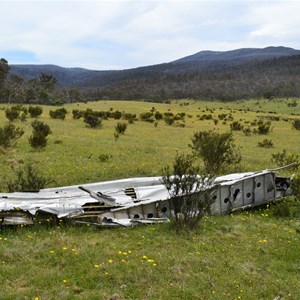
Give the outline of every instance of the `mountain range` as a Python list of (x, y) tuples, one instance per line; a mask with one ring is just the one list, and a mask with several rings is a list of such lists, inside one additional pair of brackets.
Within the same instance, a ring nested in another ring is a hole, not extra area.
[(199, 98), (229, 100), (262, 96), (267, 93), (272, 96), (289, 96), (296, 97), (300, 96), (300, 50), (284, 47), (268, 47), (263, 49), (257, 48), (246, 48), (229, 51), (202, 51), (192, 55), (181, 58), (172, 62), (123, 70), (108, 70), (100, 71), (77, 68), (65, 68), (53, 65), (10, 65), (10, 74), (22, 76), (27, 79), (36, 78), (42, 73), (54, 76), (60, 86), (67, 87), (75, 86), (88, 98), (102, 99), (100, 98), (123, 99), (155, 99), (178, 98)]

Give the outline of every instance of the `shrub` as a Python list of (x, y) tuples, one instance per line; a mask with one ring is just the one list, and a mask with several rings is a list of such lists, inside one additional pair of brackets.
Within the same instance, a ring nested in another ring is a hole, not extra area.
[(104, 154), (100, 154), (98, 157), (101, 162), (108, 162), (112, 157), (112, 155)]
[(47, 145), (47, 138), (46, 138), (51, 132), (50, 127), (46, 124), (40, 121), (36, 120), (31, 123), (32, 129), (33, 127), (33, 132), (29, 139), (29, 142), (32, 148), (36, 149), (43, 148)]
[(55, 110), (54, 111), (50, 110), (49, 114), (51, 118), (55, 119), (59, 119), (64, 120), (66, 116), (67, 112), (68, 111), (64, 108), (60, 108)]
[(82, 116), (83, 118), (84, 112), (77, 109), (73, 109), (75, 110), (72, 110), (73, 119), (80, 119)]
[(127, 113), (123, 113), (123, 119), (127, 120), (129, 124), (133, 124), (134, 122), (134, 121), (138, 120), (136, 118), (136, 114)]
[(270, 123), (261, 123), (258, 125), (257, 132), (259, 134), (267, 134), (271, 131), (271, 127)]
[(201, 131), (195, 133), (192, 139), (192, 144), (188, 145), (193, 149), (196, 156), (203, 160), (204, 166), (204, 170), (206, 174), (217, 175), (224, 170), (228, 171), (228, 168), (232, 167), (237, 167), (241, 160), (241, 156), (236, 146), (235, 146), (232, 132), (219, 133), (215, 131), (211, 130), (209, 131)]
[(16, 140), (21, 137), (24, 133), (24, 130), (18, 127), (11, 123), (9, 123), (9, 124), (2, 127), (0, 127), (0, 146), (4, 148), (7, 148), (11, 146), (12, 142)]
[(117, 120), (121, 119), (122, 115), (122, 112), (121, 112), (117, 110), (117, 112), (116, 110), (113, 114), (113, 118)]
[(29, 106), (28, 111), (30, 115), (31, 118), (35, 118), (41, 115), (43, 111), (42, 107), (38, 106)]
[(231, 123), (230, 126), (231, 130), (234, 131), (241, 131), (243, 129), (243, 125), (238, 121), (235, 121)]
[(251, 128), (249, 127), (245, 127), (243, 128), (243, 132), (246, 136), (250, 136), (252, 132)]
[(293, 121), (292, 125), (294, 129), (299, 130), (300, 130), (300, 119), (297, 119)]
[(90, 126), (92, 128), (99, 128), (101, 126), (102, 120), (100, 118), (93, 114), (85, 114), (84, 117), (84, 122)]
[(212, 181), (206, 179), (206, 183), (204, 185), (204, 178), (201, 178), (198, 174), (199, 168), (194, 166), (195, 159), (192, 155), (177, 154), (171, 171), (169, 167), (164, 168), (162, 182), (168, 191), (170, 196), (171, 206), (174, 212), (175, 218), (175, 228), (177, 231), (188, 230), (194, 230), (204, 216), (210, 212), (212, 202), (213, 202), (211, 195), (211, 185)]
[(15, 172), (16, 178), (13, 180), (7, 183), (7, 185), (9, 192), (36, 192), (43, 188), (45, 188), (46, 184), (50, 182), (50, 180), (40, 173), (40, 171), (31, 163), (27, 163), (26, 165), (21, 168), (18, 168)]
[[(294, 163), (294, 162), (299, 163), (299, 157), (297, 154), (291, 153), (288, 154), (286, 149), (282, 149), (284, 150), (281, 152), (276, 153), (272, 154), (271, 162), (275, 164), (279, 167), (281, 167)], [(296, 170), (298, 168), (296, 167), (292, 169)]]
[(115, 127), (115, 130), (118, 135), (123, 134), (124, 134), (127, 128), (127, 124), (125, 123), (118, 122)]
[(163, 114), (158, 111), (156, 111), (154, 115), (155, 120), (159, 121), (160, 120), (163, 118)]
[(268, 148), (272, 148), (274, 145), (272, 141), (267, 139), (265, 139), (261, 142), (258, 142), (258, 147)]
[(35, 131), (43, 133), (44, 136), (48, 136), (51, 132), (50, 127), (48, 125), (41, 121), (36, 120), (32, 122), (31, 125), (34, 130)]
[(152, 123), (156, 120), (155, 119), (152, 112), (143, 112), (145, 113), (141, 113), (139, 116), (140, 120), (143, 121)]
[(20, 110), (16, 107), (11, 107), (11, 109), (7, 108), (5, 111), (6, 118), (11, 122), (12, 122), (19, 118)]
[(165, 116), (164, 118), (164, 122), (168, 125), (170, 126), (174, 124), (175, 120), (176, 119), (172, 116)]

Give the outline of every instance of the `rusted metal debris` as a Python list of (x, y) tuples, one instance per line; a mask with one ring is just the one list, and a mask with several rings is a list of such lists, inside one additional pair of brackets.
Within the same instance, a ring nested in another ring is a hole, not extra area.
[[(77, 224), (87, 224), (106, 227), (123, 226), (127, 227), (138, 224), (150, 224), (169, 221), (173, 214), (169, 193), (162, 183), (162, 177), (142, 177), (80, 185), (43, 189), (38, 192), (32, 192), (0, 193), (0, 225), (33, 225), (38, 215), (44, 215), (48, 217), (71, 221)], [(239, 173), (231, 174), (215, 178), (211, 195), (214, 202), (211, 207), (212, 214), (227, 214), (236, 210), (260, 205), (271, 202), (292, 194), (290, 186), (290, 178), (276, 176), (278, 169), (255, 172)]]

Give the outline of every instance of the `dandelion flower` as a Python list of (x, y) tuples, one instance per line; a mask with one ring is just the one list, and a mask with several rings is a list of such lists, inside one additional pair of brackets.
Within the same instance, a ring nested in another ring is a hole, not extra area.
[(108, 262), (111, 263), (114, 261), (111, 259), (109, 259)]
[(99, 268), (101, 267), (97, 264), (95, 264), (94, 266), (95, 268)]

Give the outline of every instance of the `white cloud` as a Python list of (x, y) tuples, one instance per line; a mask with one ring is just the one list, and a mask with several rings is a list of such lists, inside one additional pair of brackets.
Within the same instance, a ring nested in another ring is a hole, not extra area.
[(300, 10), (300, 1), (257, 1), (245, 0), (241, 1), (219, 0), (210, 1), (158, 0), (78, 1), (25, 1), (0, 1), (1, 8), (0, 29), (0, 53), (18, 52), (23, 51), (28, 54), (24, 63), (50, 63), (66, 66), (81, 66), (100, 69), (128, 68), (171, 61), (202, 50), (229, 50), (244, 47), (263, 47), (271, 45), (281, 45), (300, 48), (299, 32), (300, 28), (300, 18), (296, 15)]

